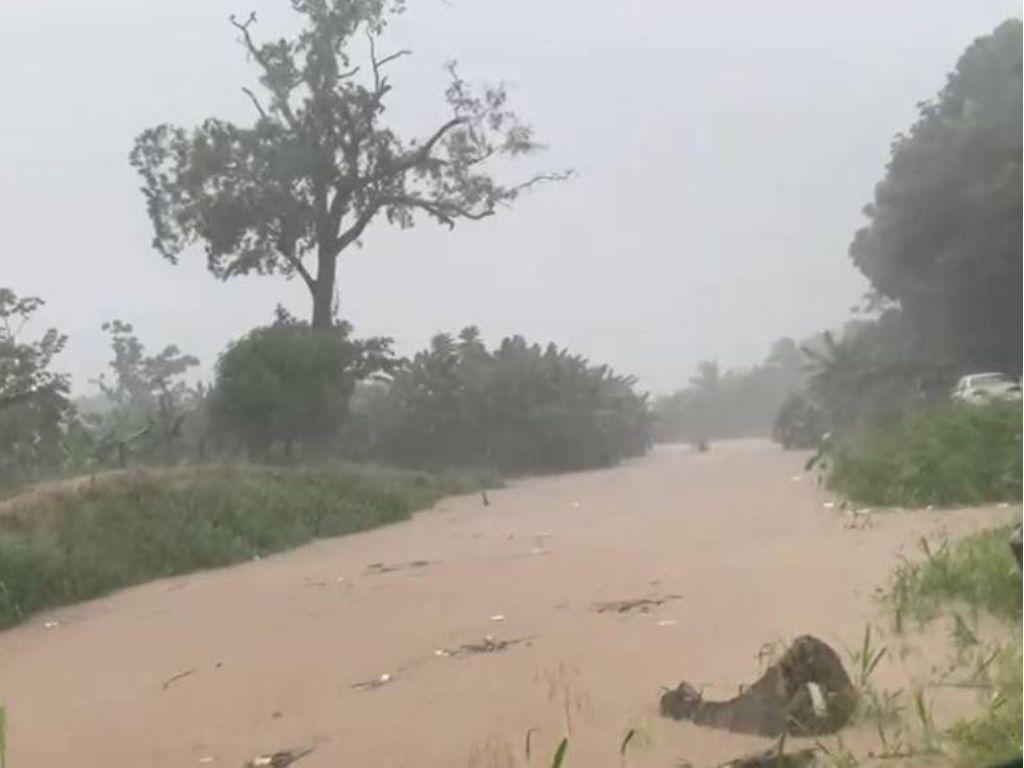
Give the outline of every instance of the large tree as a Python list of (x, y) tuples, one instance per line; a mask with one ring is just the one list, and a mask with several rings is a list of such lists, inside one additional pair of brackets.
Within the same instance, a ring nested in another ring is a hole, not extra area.
[(1020, 20), (1010, 20), (968, 46), (936, 100), (920, 104), (920, 115), (908, 133), (896, 138), (885, 177), (876, 188), (874, 202), (864, 209), (871, 223), (857, 233), (849, 250), (855, 264), (863, 271), (881, 296), (897, 301), (915, 328), (925, 358), (966, 368), (998, 368), (1017, 373), (1021, 371), (1022, 323), (1022, 197), (1022, 36)]
[(421, 138), (405, 140), (383, 122), (386, 101), (392, 89), (385, 68), (410, 52), (404, 49), (383, 55), (378, 48), (389, 14), (401, 10), (401, 3), (388, 5), (384, 0), (290, 0), (305, 25), (295, 38), (259, 42), (254, 38), (255, 13), (243, 21), (231, 19), (249, 56), (258, 65), (261, 94), (243, 87), (255, 110), (255, 124), (245, 127), (212, 117), (193, 130), (163, 124), (146, 130), (136, 140), (130, 161), (144, 179), (143, 190), (155, 232), (154, 247), (173, 263), (188, 244), (204, 246), (210, 271), (221, 280), (247, 273), (298, 275), (310, 289), (313, 328), (331, 328), (338, 256), (358, 242), (368, 226), (379, 215), (403, 228), (412, 226), (418, 212), (452, 228), (459, 219), (484, 219), (537, 181), (565, 177), (561, 174), (537, 175), (515, 184), (500, 184), (488, 170), (502, 156), (519, 156), (539, 148), (531, 131), (507, 107), (504, 87), (492, 87), (477, 93), (449, 66), (451, 79), (445, 95), (451, 117)]
[(68, 398), (69, 382), (67, 375), (51, 371), (51, 363), (64, 347), (67, 338), (52, 327), (35, 340), (25, 340), (21, 334), (43, 302), (40, 298), (18, 296), (8, 289), (0, 287), (0, 477), (14, 470), (20, 471), (60, 461), (62, 431), (72, 413)]

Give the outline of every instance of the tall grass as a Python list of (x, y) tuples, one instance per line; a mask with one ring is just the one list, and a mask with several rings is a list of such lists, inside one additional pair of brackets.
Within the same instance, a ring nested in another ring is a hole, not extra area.
[(970, 504), (1001, 500), (1020, 500), (1022, 491), (1022, 469), (1021, 454), (1022, 414), (1020, 404), (994, 403), (983, 406), (945, 404), (911, 411), (886, 424), (869, 428), (840, 442), (833, 450), (831, 469), (827, 479), (829, 487), (856, 502), (874, 506), (910, 506)]
[[(907, 617), (924, 622), (936, 617), (943, 609), (959, 604), (990, 613), (1006, 622), (1010, 639), (993, 650), (984, 649), (985, 658), (961, 655), (964, 649), (977, 646), (979, 642), (975, 634), (959, 614), (954, 614), (953, 636), (960, 652), (957, 659), (972, 659), (971, 681), (981, 679), (986, 698), (982, 712), (975, 718), (962, 720), (946, 732), (953, 756), (959, 766), (997, 765), (1021, 755), (1022, 711), (1022, 671), (1021, 638), (1022, 576), (1008, 545), (1009, 527), (981, 531), (950, 545), (946, 540), (936, 545), (922, 539), (920, 546), (923, 557), (913, 561), (907, 560), (896, 571), (884, 598), (894, 613), (897, 630), (901, 630)], [(926, 732), (932, 727), (930, 715), (921, 698), (914, 702)]]
[(0, 626), (13, 624), (41, 609), (93, 598), (126, 586), (158, 578), (235, 563), (300, 545), (317, 538), (343, 535), (403, 520), (445, 495), (477, 488), (476, 481), (456, 476), (364, 469), (287, 469), (219, 468), (185, 473), (141, 473), (124, 476), (66, 493), (48, 494), (0, 517)]
[(1010, 527), (999, 527), (974, 534), (951, 544), (947, 541), (933, 544), (922, 538), (919, 545), (923, 558), (905, 561), (895, 571), (885, 597), (893, 612), (899, 630), (908, 617), (923, 622), (935, 617), (945, 603), (962, 603), (976, 610), (984, 610), (1004, 620), (1019, 621), (1022, 608), (1022, 577), (1008, 544)]

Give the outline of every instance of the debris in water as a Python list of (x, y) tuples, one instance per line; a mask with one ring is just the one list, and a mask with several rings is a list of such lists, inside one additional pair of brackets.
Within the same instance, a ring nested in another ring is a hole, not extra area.
[(658, 607), (667, 602), (681, 599), (682, 595), (674, 594), (652, 598), (638, 598), (594, 603), (591, 609), (599, 613), (613, 612), (618, 613), (627, 613), (635, 611), (642, 613), (650, 613), (652, 609)]
[(172, 685), (177, 682), (196, 673), (198, 671), (194, 668), (190, 668), (177, 673), (163, 683), (162, 686), (165, 691), (167, 689)]
[(313, 752), (313, 747), (299, 750), (289, 750), (281, 751), (268, 755), (258, 755), (245, 764), (245, 768), (286, 768), (300, 759)]
[(794, 482), (799, 482), (803, 479), (801, 475), (794, 475), (792, 476), (791, 476), (790, 480)]
[(55, 620), (45, 622), (44, 628), (48, 629), (52, 629), (60, 626), (60, 622)]
[(408, 562), (387, 564), (380, 562), (372, 563), (366, 567), (365, 572), (368, 575), (374, 575), (388, 573), (408, 569), (420, 569), (435, 564), (440, 561), (418, 560), (414, 560)]
[(517, 638), (506, 640), (496, 639), (488, 634), (481, 642), (464, 644), (455, 649), (442, 651), (438, 654), (453, 658), (462, 658), (473, 655), (501, 652), (514, 645), (531, 641), (532, 637)]
[(214, 757), (210, 756), (204, 756), (197, 759), (197, 762), (202, 763), (211, 763), (214, 761)]
[(848, 723), (856, 705), (858, 694), (835, 651), (820, 639), (806, 635), (796, 639), (780, 658), (769, 666), (757, 681), (743, 688), (737, 696), (726, 701), (707, 701), (694, 685), (684, 682), (673, 690), (665, 690), (660, 702), (661, 715), (677, 720), (686, 720), (698, 725), (763, 736), (779, 737), (785, 735), (820, 735), (834, 733)]
[(501, 622), (506, 620), (506, 616), (502, 614), (497, 614), (490, 617), (490, 621), (495, 622)]
[(572, 503), (572, 507), (575, 508), (580, 508), (581, 505), (579, 501), (573, 501)]
[(679, 622), (675, 619), (667, 619), (665, 620), (661, 620), (657, 623), (659, 627), (663, 627), (674, 626)]
[(531, 555), (543, 555), (548, 553), (547, 549), (539, 548), (532, 548), (529, 553)]
[(372, 690), (387, 684), (393, 680), (392, 674), (387, 673), (383, 673), (379, 677), (369, 680), (353, 684), (351, 687), (357, 690)]

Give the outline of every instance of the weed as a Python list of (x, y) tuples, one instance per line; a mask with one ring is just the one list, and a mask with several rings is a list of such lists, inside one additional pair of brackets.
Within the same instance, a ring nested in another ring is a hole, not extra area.
[(873, 645), (871, 635), (871, 623), (866, 625), (861, 647), (855, 651), (847, 650), (847, 654), (855, 669), (855, 685), (860, 691), (867, 689), (871, 676), (879, 663), (884, 658), (888, 651), (888, 646), (877, 647)]

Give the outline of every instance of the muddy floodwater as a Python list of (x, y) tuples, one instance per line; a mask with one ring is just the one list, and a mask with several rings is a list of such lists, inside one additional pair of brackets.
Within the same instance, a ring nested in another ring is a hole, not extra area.
[[(0, 635), (0, 699), (7, 705), (9, 766), (41, 768), (211, 765), (237, 768), (257, 754), (313, 746), (299, 768), (406, 768), (546, 766), (562, 735), (570, 735), (569, 766), (620, 766), (619, 746), (628, 730), (635, 729), (628, 765), (669, 766), (683, 759), (700, 768), (766, 746), (768, 741), (661, 719), (656, 711), (662, 688), (688, 679), (712, 697), (727, 698), (759, 675), (758, 655), (766, 645), (811, 633), (838, 648), (857, 646), (869, 621), (887, 626), (872, 592), (885, 583), (901, 552), (912, 556), (919, 536), (944, 530), (953, 536), (1020, 516), (1020, 506), (849, 516), (802, 469), (806, 457), (758, 440), (715, 444), (707, 454), (669, 445), (618, 468), (513, 482), (487, 495), (448, 499), (404, 524), (315, 544), (245, 565), (155, 582), (91, 602), (44, 613)], [(929, 667), (945, 660), (945, 633), (936, 630), (908, 639), (904, 661), (890, 653), (875, 673), (880, 686), (926, 685)], [(976, 706), (968, 691), (931, 690), (940, 724)], [(873, 735), (854, 729), (848, 739), (865, 746)]]

